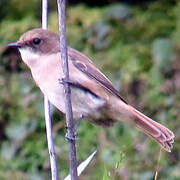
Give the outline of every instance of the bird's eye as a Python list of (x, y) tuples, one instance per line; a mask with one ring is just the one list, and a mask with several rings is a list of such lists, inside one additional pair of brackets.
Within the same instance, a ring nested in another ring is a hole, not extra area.
[(33, 44), (37, 45), (40, 44), (41, 40), (42, 39), (36, 38), (34, 39), (33, 40)]

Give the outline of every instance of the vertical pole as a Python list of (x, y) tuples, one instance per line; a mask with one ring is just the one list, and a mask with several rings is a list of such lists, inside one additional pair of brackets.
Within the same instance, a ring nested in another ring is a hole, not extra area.
[(75, 133), (73, 117), (71, 101), (71, 93), (70, 88), (68, 84), (69, 76), (68, 62), (67, 49), (66, 30), (66, 0), (57, 0), (59, 17), (59, 24), (60, 44), (61, 60), (60, 58), (64, 75), (64, 80), (65, 102), (66, 114), (67, 134), (67, 139), (69, 143), (69, 154), (70, 168), (71, 180), (77, 180), (77, 163), (76, 154), (75, 137)]
[[(56, 159), (56, 155), (54, 146), (53, 137), (53, 131), (51, 115), (50, 108), (50, 102), (49, 102), (47, 97), (45, 95), (44, 98), (44, 104), (45, 118), (46, 130), (47, 138), (48, 148), (50, 159), (51, 172), (51, 176), (52, 180), (58, 180), (58, 171)], [(42, 0), (42, 27), (43, 29), (47, 29), (48, 27), (48, 0)]]

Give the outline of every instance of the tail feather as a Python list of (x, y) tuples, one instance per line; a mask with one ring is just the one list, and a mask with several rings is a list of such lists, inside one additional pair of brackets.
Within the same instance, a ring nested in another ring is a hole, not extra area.
[(134, 118), (134, 122), (137, 127), (146, 134), (151, 137), (161, 145), (166, 151), (171, 152), (171, 150), (173, 147), (174, 140), (174, 136), (173, 132), (164, 126), (154, 121), (138, 111), (134, 108), (130, 106), (130, 108), (132, 112)]

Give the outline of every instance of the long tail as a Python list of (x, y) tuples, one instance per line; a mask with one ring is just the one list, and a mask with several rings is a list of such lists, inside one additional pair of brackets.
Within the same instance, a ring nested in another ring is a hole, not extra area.
[(133, 115), (134, 122), (137, 127), (147, 135), (149, 136), (159, 143), (166, 151), (171, 152), (171, 150), (173, 147), (174, 137), (175, 137), (173, 132), (164, 126), (154, 121), (138, 111), (134, 108), (131, 106), (129, 106)]

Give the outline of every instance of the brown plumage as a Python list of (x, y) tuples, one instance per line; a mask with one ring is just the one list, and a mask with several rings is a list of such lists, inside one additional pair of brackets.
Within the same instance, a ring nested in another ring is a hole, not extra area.
[[(164, 126), (154, 121), (138, 111), (127, 103), (120, 95), (118, 91), (114, 88), (112, 84), (99, 70), (90, 59), (78, 51), (69, 47), (68, 50), (69, 70), (71, 90), (71, 95), (73, 114), (74, 118), (86, 117), (91, 121), (99, 125), (110, 126), (114, 124), (114, 122), (121, 121), (128, 121), (133, 124), (143, 132), (159, 143), (166, 151), (170, 152), (174, 141), (174, 133)], [(12, 45), (19, 48), (23, 60), (31, 70), (33, 78), (41, 90), (48, 98), (52, 104), (58, 108), (61, 112), (65, 113), (63, 85), (59, 81), (63, 76), (60, 60), (60, 44), (59, 37), (54, 33), (47, 30), (39, 29), (34, 29), (22, 35), (17, 43)]]

